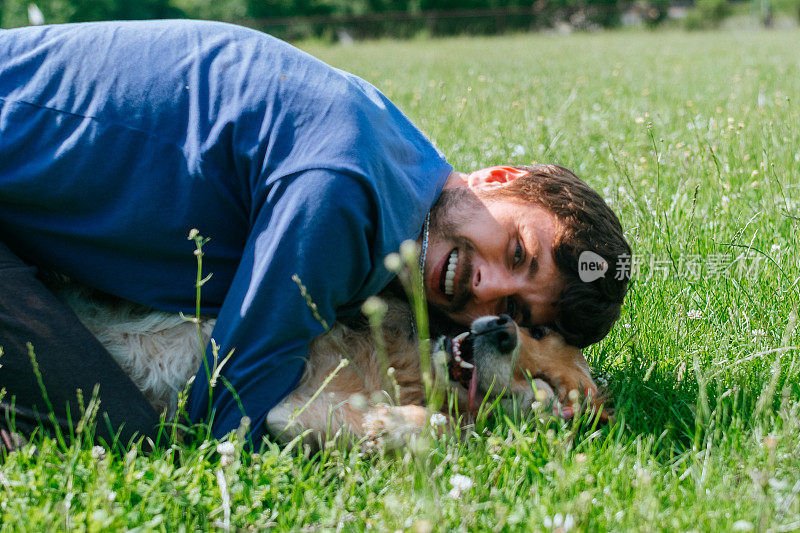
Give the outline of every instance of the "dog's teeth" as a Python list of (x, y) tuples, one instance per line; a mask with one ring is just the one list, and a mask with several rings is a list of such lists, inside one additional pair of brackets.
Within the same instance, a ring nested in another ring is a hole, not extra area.
[(464, 332), (454, 337), (453, 342), (458, 341), (459, 343), (463, 340), (468, 336), (469, 336), (470, 332)]
[(459, 363), (463, 362), (462, 361), (462, 359), (458, 353), (454, 353), (454, 359)]
[(465, 361), (462, 360), (458, 362), (460, 366), (465, 369), (473, 369), (474, 367), (474, 365)]

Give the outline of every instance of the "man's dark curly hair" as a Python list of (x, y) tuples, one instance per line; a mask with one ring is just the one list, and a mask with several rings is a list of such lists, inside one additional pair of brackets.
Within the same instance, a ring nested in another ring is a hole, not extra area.
[[(569, 344), (583, 348), (604, 338), (618, 318), (629, 285), (631, 249), (625, 238), (619, 219), (599, 194), (567, 168), (552, 164), (543, 164), (527, 167), (518, 167), (529, 173), (502, 187), (491, 190), (492, 197), (526, 201), (541, 206), (557, 217), (559, 224), (553, 247), (554, 260), (566, 282), (558, 303), (558, 315), (554, 324), (555, 329), (564, 336)], [(583, 282), (579, 276), (579, 257), (583, 251), (591, 251), (602, 257), (609, 264), (605, 275), (591, 282)]]

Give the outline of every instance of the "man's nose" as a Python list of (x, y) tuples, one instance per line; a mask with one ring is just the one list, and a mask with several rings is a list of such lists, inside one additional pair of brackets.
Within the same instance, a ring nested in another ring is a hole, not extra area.
[(492, 304), (503, 298), (515, 293), (517, 288), (517, 280), (504, 268), (500, 268), (488, 265), (484, 265), (479, 267), (473, 280), (472, 290), (476, 304)]

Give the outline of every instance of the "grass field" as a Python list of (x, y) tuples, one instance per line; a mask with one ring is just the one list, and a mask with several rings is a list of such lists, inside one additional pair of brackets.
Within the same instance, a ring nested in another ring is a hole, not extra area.
[(571, 168), (598, 190), (619, 213), (634, 250), (635, 280), (621, 319), (608, 338), (586, 351), (591, 364), (608, 375), (618, 419), (605, 427), (496, 414), (463, 439), (424, 440), (412, 449), (377, 457), (332, 448), (310, 459), (297, 448), (266, 447), (260, 455), (243, 452), (239, 443), (222, 459), (214, 441), (176, 445), (148, 456), (135, 449), (122, 456), (84, 442), (63, 450), (51, 441), (39, 441), (11, 454), (0, 466), (0, 530), (104, 529), (183, 530), (222, 528), (409, 531), (491, 530), (600, 531), (611, 530), (800, 531), (800, 328), (797, 323), (800, 294), (800, 33), (616, 33), (566, 36), (542, 35), (407, 42), (376, 42), (347, 47), (304, 46), (314, 55), (372, 81), (410, 115), (461, 171), (505, 162), (558, 162)]

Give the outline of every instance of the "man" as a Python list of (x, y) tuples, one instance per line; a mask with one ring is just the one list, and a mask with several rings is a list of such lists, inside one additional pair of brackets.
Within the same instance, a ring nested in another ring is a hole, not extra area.
[[(507, 312), (522, 323), (559, 325), (573, 342), (584, 345), (604, 337), (618, 315), (626, 284), (607, 277), (589, 287), (576, 286), (575, 246), (588, 246), (611, 261), (628, 250), (615, 216), (592, 190), (561, 167), (540, 167), (531, 174), (546, 173), (549, 186), (526, 188), (528, 170), (498, 166), (469, 174), (457, 173), (414, 126), (373, 86), (261, 33), (220, 23), (174, 21), (97, 23), (0, 31), (0, 239), (7, 248), (0, 249), (0, 344), (6, 348), (0, 383), (17, 402), (4, 401), (9, 418), (32, 424), (47, 410), (28, 356), (30, 341), (55, 414), (65, 427), (75, 415), (74, 388), (81, 387), (86, 398), (97, 381), (107, 423), (99, 428), (107, 438), (123, 424), (121, 436), (152, 435), (156, 417), (105, 353), (37, 281), (29, 264), (55, 271), (107, 293), (162, 310), (194, 312), (196, 260), (187, 234), (193, 228), (212, 240), (203, 248), (203, 275), (214, 274), (202, 288), (202, 312), (219, 316), (213, 335), (221, 357), (235, 350), (221, 372), (227, 384), (210, 391), (205, 368), (200, 368), (187, 407), (192, 420), (207, 420), (213, 410), (213, 434), (220, 436), (237, 427), (243, 415), (251, 417), (253, 438), (263, 435), (265, 415), (299, 382), (309, 341), (323, 331), (291, 277), (297, 274), (327, 322), (356, 313), (365, 298), (378, 292), (392, 279), (381, 260), (409, 237), (427, 241), (426, 290), (431, 305), (449, 319), (465, 324), (479, 314)], [(586, 321), (583, 306), (599, 314)], [(440, 199), (426, 224), (426, 213)]]

